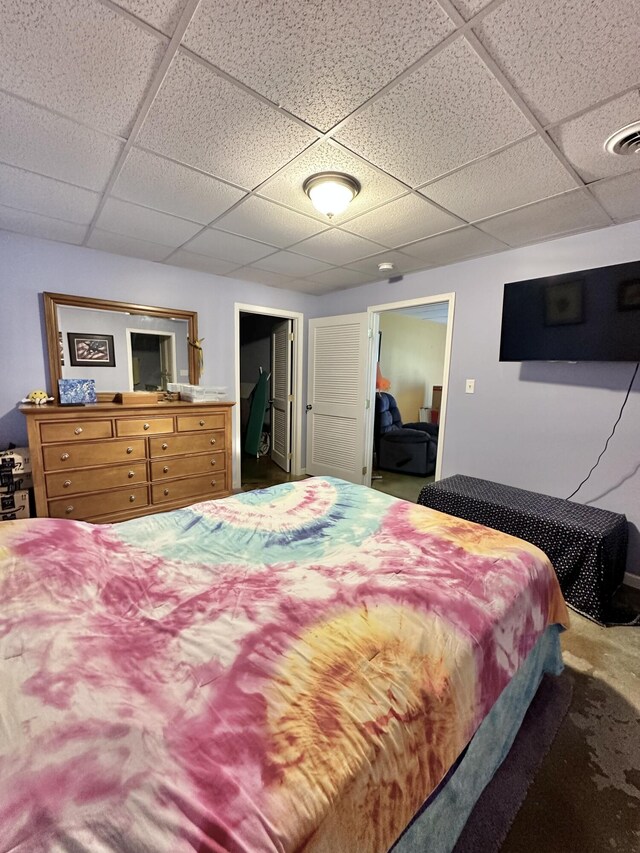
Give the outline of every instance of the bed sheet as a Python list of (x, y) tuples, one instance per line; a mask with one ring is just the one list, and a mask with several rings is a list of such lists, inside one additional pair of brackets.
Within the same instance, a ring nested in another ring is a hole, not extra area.
[(244, 851), (386, 851), (448, 770), (548, 625), (569, 619), (553, 570), (542, 551), (510, 536), (331, 478), (315, 478), (120, 524), (99, 526), (50, 518), (4, 524), (0, 530), (0, 801), (1, 849), (20, 851)]

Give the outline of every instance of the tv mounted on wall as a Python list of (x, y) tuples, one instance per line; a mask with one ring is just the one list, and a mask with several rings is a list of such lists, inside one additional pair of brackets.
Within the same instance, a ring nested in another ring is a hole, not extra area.
[(640, 361), (640, 261), (636, 261), (559, 275), (504, 284), (500, 361)]

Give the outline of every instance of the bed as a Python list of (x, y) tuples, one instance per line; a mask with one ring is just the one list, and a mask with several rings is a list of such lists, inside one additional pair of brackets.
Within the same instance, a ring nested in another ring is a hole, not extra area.
[[(517, 728), (517, 714), (507, 702), (531, 696), (544, 670), (558, 666), (558, 627), (569, 624), (566, 609), (551, 563), (538, 548), (504, 534), (332, 478), (314, 478), (118, 524), (99, 525), (56, 519), (34, 519), (0, 525), (0, 850), (5, 851), (121, 851), (167, 853), (186, 851), (292, 851), (382, 853), (426, 832), (437, 850), (452, 849), (456, 829), (439, 832), (436, 812), (447, 813), (451, 772), (495, 723), (497, 710)], [(463, 796), (457, 791), (455, 823), (464, 820)], [(471, 769), (491, 772), (484, 752)], [(493, 751), (496, 761), (509, 744), (500, 742)]]

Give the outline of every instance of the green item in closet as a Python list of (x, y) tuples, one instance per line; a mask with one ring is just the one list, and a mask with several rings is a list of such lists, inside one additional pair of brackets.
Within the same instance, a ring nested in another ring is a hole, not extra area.
[(263, 429), (265, 414), (268, 402), (269, 386), (269, 382), (270, 374), (265, 373), (261, 367), (259, 379), (254, 389), (253, 394), (244, 446), (245, 452), (255, 456), (259, 455), (260, 440)]

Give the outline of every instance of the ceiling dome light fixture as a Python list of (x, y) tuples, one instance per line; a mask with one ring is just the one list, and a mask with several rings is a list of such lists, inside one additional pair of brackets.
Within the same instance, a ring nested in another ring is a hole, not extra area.
[(315, 208), (321, 213), (330, 218), (343, 212), (360, 191), (361, 187), (359, 182), (351, 176), (343, 173), (335, 172), (324, 172), (315, 174), (306, 179), (303, 185), (303, 189), (310, 199)]

